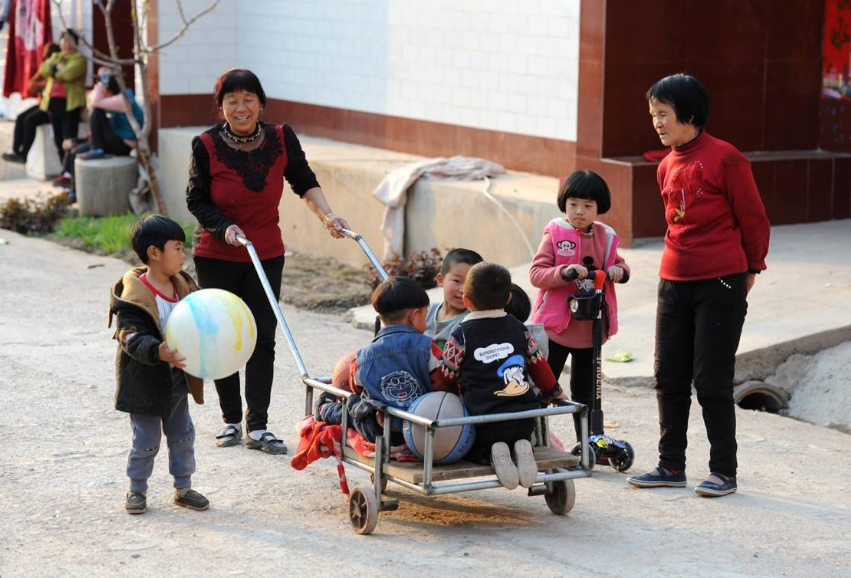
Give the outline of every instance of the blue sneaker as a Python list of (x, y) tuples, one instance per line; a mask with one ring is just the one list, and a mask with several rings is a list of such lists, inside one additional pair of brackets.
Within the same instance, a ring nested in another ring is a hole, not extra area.
[(726, 476), (722, 474), (712, 472), (710, 476), (695, 488), (695, 493), (701, 496), (708, 497), (718, 497), (737, 492), (737, 484), (735, 478)]
[(686, 487), (686, 476), (684, 471), (673, 473), (661, 467), (657, 467), (653, 471), (637, 476), (630, 476), (626, 481), (634, 487), (642, 488), (665, 487)]

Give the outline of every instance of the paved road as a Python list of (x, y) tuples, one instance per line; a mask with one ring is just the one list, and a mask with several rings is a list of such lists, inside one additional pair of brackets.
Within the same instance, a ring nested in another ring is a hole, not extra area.
[[(846, 577), (851, 575), (851, 499), (846, 487), (851, 464), (848, 435), (773, 415), (738, 411), (742, 492), (720, 500), (699, 499), (691, 491), (705, 471), (707, 449), (699, 415), (693, 415), (688, 489), (650, 491), (629, 489), (622, 474), (601, 468), (592, 479), (577, 481), (577, 505), (568, 517), (551, 516), (542, 498), (528, 498), (520, 491), (494, 490), (426, 500), (394, 489), (403, 502), (399, 511), (386, 514), (373, 537), (357, 537), (350, 531), (332, 463), (315, 464), (303, 472), (292, 471), (287, 460), (239, 448), (217, 449), (212, 440), (221, 423), (212, 386), (207, 386), (208, 404), (191, 407), (197, 430), (195, 487), (211, 498), (212, 510), (197, 514), (171, 505), (165, 451), (159, 457), (149, 493), (149, 512), (132, 518), (121, 511), (126, 484), (123, 472), (130, 435), (128, 418), (112, 409), (114, 344), (105, 325), (109, 285), (128, 267), (123, 262), (81, 253), (40, 240), (0, 231), (10, 244), (0, 246), (0, 462), (0, 576), (353, 576), (700, 576), (793, 576)], [(363, 344), (369, 336), (338, 319), (284, 308), (309, 369), (327, 375), (339, 354)], [(655, 466), (656, 414), (651, 390), (613, 387), (606, 391), (607, 418), (620, 424), (609, 432), (630, 441), (638, 452), (636, 471)], [(293, 444), (293, 426), (302, 409), (303, 395), (286, 344), (279, 344), (270, 427)], [(566, 440), (572, 428), (565, 422), (553, 424), (556, 433)], [(350, 481), (363, 484), (367, 477), (349, 469)]]

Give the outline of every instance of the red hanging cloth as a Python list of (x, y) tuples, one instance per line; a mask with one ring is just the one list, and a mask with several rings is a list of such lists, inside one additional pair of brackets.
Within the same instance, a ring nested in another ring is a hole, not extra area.
[(9, 39), (7, 49), (3, 94), (8, 97), (15, 92), (21, 93), (22, 97), (35, 97), (35, 95), (28, 92), (28, 80), (39, 70), (44, 45), (52, 41), (52, 24), (50, 6), (50, 0), (12, 0), (9, 17)]

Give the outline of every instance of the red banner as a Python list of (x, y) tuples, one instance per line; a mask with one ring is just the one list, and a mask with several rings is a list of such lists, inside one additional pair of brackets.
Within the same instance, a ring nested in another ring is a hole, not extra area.
[(9, 38), (7, 51), (3, 94), (8, 96), (17, 91), (24, 97), (33, 97), (37, 95), (28, 93), (28, 80), (39, 70), (44, 44), (52, 42), (52, 25), (50, 13), (50, 0), (12, 0), (9, 21)]

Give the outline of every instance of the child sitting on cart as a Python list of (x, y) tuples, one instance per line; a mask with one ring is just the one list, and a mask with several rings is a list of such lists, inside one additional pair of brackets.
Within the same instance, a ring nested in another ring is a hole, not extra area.
[[(493, 414), (538, 409), (542, 403), (528, 381), (531, 376), (545, 402), (566, 398), (529, 330), (522, 322), (503, 311), (511, 298), (511, 276), (507, 269), (497, 264), (482, 262), (470, 268), (464, 287), (463, 301), (471, 312), (461, 324), (453, 330), (443, 350), (440, 369), (440, 380), (434, 388), (460, 393), (471, 415)], [(476, 425), (476, 441), (465, 459), (485, 464), (489, 459), (501, 484), (506, 488), (531, 487), (537, 478), (537, 466), (530, 441), (536, 420), (530, 418)]]
[[(432, 377), (439, 364), (440, 349), (424, 334), (429, 299), (425, 291), (411, 279), (404, 277), (393, 277), (382, 282), (372, 294), (372, 304), (379, 316), (382, 328), (370, 344), (361, 349), (351, 364), (352, 388), (355, 394), (349, 400), (349, 413), (353, 428), (372, 444), (383, 433), (384, 413), (379, 409), (382, 404), (406, 410), (417, 397), (432, 391)], [(332, 401), (319, 407), (320, 418), (327, 423), (341, 423), (342, 403)], [(401, 420), (395, 418), (392, 424), (391, 445), (404, 445)]]

